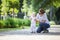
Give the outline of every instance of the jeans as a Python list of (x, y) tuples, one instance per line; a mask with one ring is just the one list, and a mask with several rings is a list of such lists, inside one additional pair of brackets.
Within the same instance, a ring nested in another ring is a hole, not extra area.
[(39, 26), (37, 30), (37, 33), (39, 33), (44, 30), (46, 30), (51, 26), (49, 24), (45, 23), (39, 23)]

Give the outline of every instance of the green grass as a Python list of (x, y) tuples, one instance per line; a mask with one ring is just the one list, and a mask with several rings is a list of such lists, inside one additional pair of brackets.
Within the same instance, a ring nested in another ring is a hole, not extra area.
[[(23, 29), (22, 27), (18, 28), (0, 28), (0, 32), (10, 31), (15, 30), (19, 30)], [(24, 28), (25, 29), (29, 29), (29, 26), (24, 26)]]
[(1, 28), (0, 31), (1, 32), (9, 31), (13, 30), (17, 30), (18, 29), (18, 30), (22, 28)]

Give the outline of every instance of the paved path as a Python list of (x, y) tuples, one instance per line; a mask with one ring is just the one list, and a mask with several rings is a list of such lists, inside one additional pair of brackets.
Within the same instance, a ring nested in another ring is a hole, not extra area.
[(30, 33), (30, 30), (28, 29), (17, 30), (5, 32), (1, 32), (0, 35), (0, 40), (60, 40), (60, 27), (52, 27), (48, 30), (51, 32), (47, 33)]
[[(37, 34), (38, 36), (38, 33), (30, 33), (30, 29), (23, 29), (21, 30), (16, 30), (5, 32), (0, 32), (0, 35), (28, 35)], [(43, 35), (41, 34), (46, 35), (60, 35), (60, 28), (58, 27), (56, 28), (52, 27), (54, 28), (49, 28), (49, 33), (39, 33), (39, 35)]]
[(4, 36), (0, 36), (0, 40), (60, 40), (60, 36), (56, 35), (8, 35)]

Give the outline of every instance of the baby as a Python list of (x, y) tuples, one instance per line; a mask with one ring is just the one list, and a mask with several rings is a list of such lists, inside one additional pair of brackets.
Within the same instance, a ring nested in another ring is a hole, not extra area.
[(31, 33), (35, 33), (36, 25), (36, 17), (34, 12), (33, 11), (31, 18), (30, 16), (31, 24)]

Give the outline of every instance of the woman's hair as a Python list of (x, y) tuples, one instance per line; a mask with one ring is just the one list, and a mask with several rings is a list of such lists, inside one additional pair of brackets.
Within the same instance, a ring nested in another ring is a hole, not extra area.
[(39, 13), (42, 14), (46, 13), (45, 12), (43, 8), (41, 8), (40, 10), (39, 8)]

